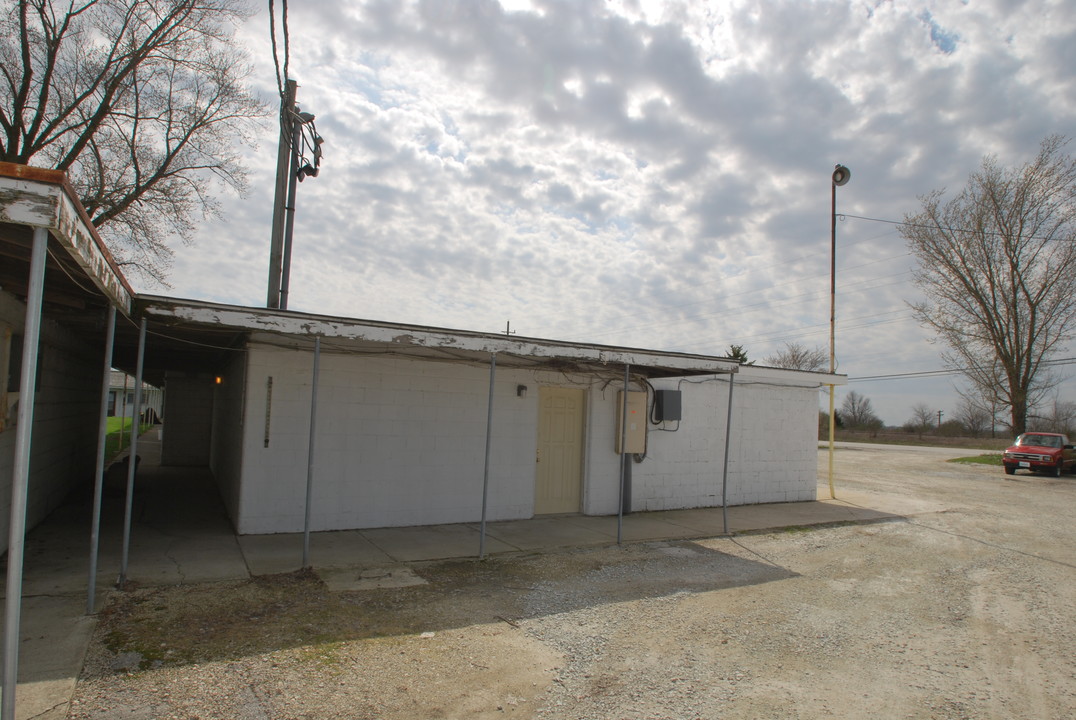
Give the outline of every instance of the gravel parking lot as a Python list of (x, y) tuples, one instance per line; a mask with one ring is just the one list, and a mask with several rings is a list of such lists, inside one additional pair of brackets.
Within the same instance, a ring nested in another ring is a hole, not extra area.
[(837, 451), (837, 488), (922, 500), (923, 513), (887, 522), (541, 554), (412, 566), (424, 585), (331, 594), (315, 574), (276, 576), (248, 582), (134, 590), (118, 595), (103, 615), (68, 717), (73, 719), (216, 718), (263, 720), (314, 718), (684, 718), (1073, 718), (1076, 712), (1076, 476), (1049, 478), (944, 462), (963, 451), (858, 446)]

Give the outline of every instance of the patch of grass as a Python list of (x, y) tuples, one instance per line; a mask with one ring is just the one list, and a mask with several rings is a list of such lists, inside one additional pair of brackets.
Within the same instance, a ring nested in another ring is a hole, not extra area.
[(111, 630), (105, 637), (104, 644), (109, 651), (116, 655), (127, 652), (136, 654), (138, 661), (137, 669), (142, 672), (169, 660), (176, 661), (180, 658), (169, 658), (169, 653), (165, 650), (165, 646), (151, 641), (137, 642), (125, 633), (118, 630)]
[[(107, 417), (105, 445), (105, 457), (109, 461), (130, 444), (130, 431), (132, 423), (132, 418), (126, 417)], [(140, 428), (139, 433), (145, 432), (152, 425), (144, 423)]]
[(347, 644), (343, 641), (338, 640), (304, 646), (298, 655), (306, 662), (316, 665), (325, 671), (336, 670), (342, 662), (341, 651)]
[(946, 462), (965, 464), (974, 464), (994, 466), (998, 467), (1002, 466), (1002, 454), (990, 453), (973, 456), (954, 458)]

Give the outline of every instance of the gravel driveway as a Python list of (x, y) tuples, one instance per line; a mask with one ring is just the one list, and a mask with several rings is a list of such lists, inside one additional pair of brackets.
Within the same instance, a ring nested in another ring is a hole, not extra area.
[[(1001, 469), (944, 462), (959, 452), (857, 445), (837, 451), (837, 488), (920, 499), (934, 510), (896, 521), (678, 542), (649, 543), (542, 555), (412, 565), (422, 583), (401, 588), (330, 594), (315, 574), (276, 576), (246, 582), (137, 590), (118, 595), (101, 620), (68, 717), (102, 719), (214, 718), (265, 720), (312, 718), (676, 718), (1073, 718), (1076, 710), (1076, 477), (1005, 476)], [(819, 452), (820, 478), (825, 476), (825, 453)]]

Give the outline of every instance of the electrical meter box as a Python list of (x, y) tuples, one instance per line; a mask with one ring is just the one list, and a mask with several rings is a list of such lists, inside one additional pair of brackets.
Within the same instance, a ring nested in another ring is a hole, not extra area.
[[(622, 451), (631, 454), (644, 453), (646, 449), (647, 399), (647, 393), (643, 391), (629, 391), (626, 418), (627, 422), (625, 434), (622, 430), (622, 423), (625, 416), (624, 409), (624, 391), (620, 390), (617, 396), (617, 407), (615, 445), (615, 452), (619, 455)], [(621, 440), (623, 436), (626, 443), (626, 449), (621, 451)]]
[(681, 391), (677, 390), (656, 390), (655, 395), (655, 409), (654, 413), (656, 422), (673, 421), (681, 421)]

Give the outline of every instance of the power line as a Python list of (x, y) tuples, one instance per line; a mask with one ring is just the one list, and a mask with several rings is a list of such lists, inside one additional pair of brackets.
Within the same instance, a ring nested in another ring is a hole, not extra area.
[[(941, 369), (882, 375), (854, 377), (849, 378), (847, 382), (878, 381), (901, 379), (909, 379), (953, 375), (965, 373), (969, 368), (953, 368), (951, 369)], [(1076, 364), (1076, 357), (1042, 361), (1041, 365), (1050, 367), (1071, 365)]]
[(282, 73), (278, 55), (276, 33), (276, 17), (274, 5), (274, 0), (269, 0), (270, 32), (273, 56), (279, 95), (283, 99), (285, 95), (285, 81), (288, 76), (289, 69), (290, 41), (288, 29), (288, 21), (287, 0), (282, 0), (282, 26), (284, 38), (284, 64)]
[[(960, 233), (977, 234), (1002, 237), (1008, 237), (1014, 234), (976, 228), (972, 229), (958, 228), (936, 224), (926, 224), (875, 218), (846, 214), (839, 214), (838, 218), (850, 218), (905, 227), (933, 230), (940, 230), (952, 233)], [(1066, 239), (1033, 235), (1024, 235), (1017, 233), (1017, 236), (1026, 238), (1051, 242)]]

